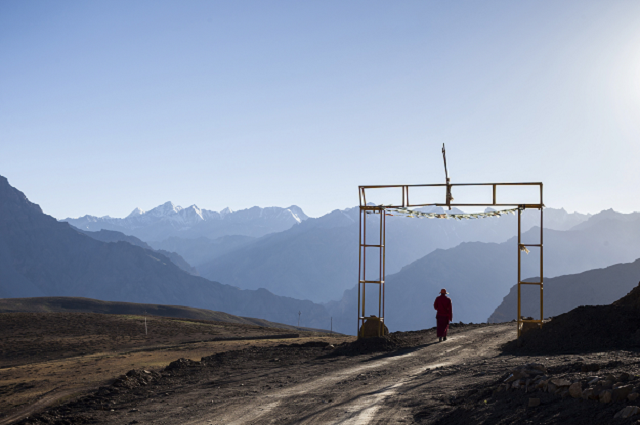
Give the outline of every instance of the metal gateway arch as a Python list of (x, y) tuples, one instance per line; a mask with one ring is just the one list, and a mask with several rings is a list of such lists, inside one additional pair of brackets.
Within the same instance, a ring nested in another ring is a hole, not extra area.
[[(430, 206), (439, 207), (507, 207), (517, 208), (517, 233), (518, 237), (517, 258), (518, 265), (517, 282), (518, 287), (517, 328), (519, 337), (527, 326), (542, 326), (543, 318), (543, 184), (539, 182), (521, 183), (480, 183), (450, 184), (447, 176), (447, 184), (368, 186), (359, 186), (360, 223), (359, 230), (358, 310), (357, 329), (358, 338), (384, 335), (385, 325), (385, 271), (386, 225), (387, 210), (413, 208)], [(540, 319), (523, 319), (521, 312), (521, 285), (538, 285), (540, 290)], [(538, 244), (522, 244), (521, 213), (527, 209), (538, 209), (540, 213), (540, 239)], [(540, 278), (538, 282), (523, 282), (521, 274), (521, 251), (528, 252), (527, 247), (539, 247)], [(503, 201), (497, 202), (497, 193), (500, 188), (510, 187), (514, 188), (533, 187), (539, 187), (539, 195), (529, 203)], [(486, 203), (453, 203), (452, 191), (461, 187), (467, 187), (471, 189), (491, 188), (492, 196), (489, 195)], [(367, 193), (392, 191), (395, 202), (387, 205), (367, 203)], [(421, 189), (438, 190), (440, 187), (442, 191), (437, 197), (442, 196), (445, 202), (423, 202), (415, 200), (421, 197), (416, 195)], [(365, 307), (368, 286), (374, 285), (373, 295), (378, 299), (378, 314), (368, 316)], [(367, 276), (367, 258), (376, 260), (378, 266), (376, 276)], [(373, 218), (380, 217), (373, 225), (367, 225), (367, 217)], [(372, 239), (371, 231), (378, 236)], [(365, 321), (368, 329), (365, 336)]]

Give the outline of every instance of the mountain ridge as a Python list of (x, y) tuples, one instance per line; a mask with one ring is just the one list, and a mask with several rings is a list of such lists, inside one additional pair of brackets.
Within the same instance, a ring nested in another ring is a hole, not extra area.
[(264, 289), (248, 291), (188, 274), (170, 261), (163, 255), (124, 241), (106, 243), (79, 232), (68, 223), (60, 222), (44, 213), (21, 192), (10, 185), (5, 177), (0, 176), (0, 297), (11, 298), (42, 296), (67, 296), (91, 298), (102, 300), (177, 305), (220, 311), (238, 316), (254, 317), (285, 324), (296, 323), (298, 310), (304, 312), (302, 326), (325, 329), (329, 324), (329, 317), (324, 307), (309, 301), (277, 296)]
[(194, 204), (185, 209), (169, 201), (147, 211), (136, 208), (126, 218), (99, 217), (88, 215), (77, 218), (66, 218), (60, 221), (67, 222), (80, 229), (89, 231), (110, 230), (117, 231), (140, 238), (146, 242), (163, 240), (169, 237), (182, 237), (186, 236), (190, 238), (204, 236), (211, 238), (215, 238), (227, 235), (241, 235), (257, 237), (287, 229), (308, 219), (300, 207), (293, 205), (287, 208), (277, 207), (253, 207), (236, 211), (225, 208), (219, 212), (199, 208)]

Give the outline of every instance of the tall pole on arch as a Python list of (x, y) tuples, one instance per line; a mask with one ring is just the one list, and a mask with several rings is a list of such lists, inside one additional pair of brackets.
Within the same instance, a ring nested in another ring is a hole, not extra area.
[(445, 144), (443, 143), (442, 151), (444, 164), (445, 173), (446, 181), (446, 203), (449, 207), (449, 211), (451, 208), (450, 204), (453, 199), (451, 192), (450, 178), (449, 177), (447, 168)]

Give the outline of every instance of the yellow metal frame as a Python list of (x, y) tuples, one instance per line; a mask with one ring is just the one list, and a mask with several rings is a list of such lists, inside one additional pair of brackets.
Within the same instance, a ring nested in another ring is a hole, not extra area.
[[(402, 185), (391, 185), (359, 186), (360, 215), (359, 236), (358, 306), (358, 313), (357, 332), (358, 338), (364, 338), (364, 324), (367, 319), (373, 319), (378, 321), (378, 336), (384, 335), (385, 319), (385, 282), (386, 208), (405, 208), (429, 206), (454, 207), (518, 207), (518, 270), (517, 281), (518, 285), (517, 326), (518, 337), (522, 334), (524, 323), (536, 323), (541, 327), (543, 323), (543, 187), (542, 182), (527, 182), (525, 183), (481, 183)], [(539, 186), (539, 202), (523, 204), (513, 203), (497, 203), (497, 189), (501, 186)], [(452, 188), (464, 186), (492, 186), (492, 203), (477, 203), (473, 204), (459, 203), (452, 203)], [(540, 210), (540, 244), (523, 244), (521, 236), (521, 212), (527, 208)], [(540, 289), (540, 320), (523, 319), (521, 314), (521, 285), (538, 285)], [(521, 252), (527, 247), (540, 247), (540, 282), (523, 282), (521, 274)], [(410, 189), (421, 187), (442, 187), (446, 189), (444, 203), (411, 204), (410, 199)], [(387, 189), (400, 188), (402, 192), (402, 204), (394, 205), (367, 205), (366, 196), (366, 190)], [(378, 316), (365, 316), (366, 284), (378, 284)], [(367, 279), (366, 270), (367, 249), (378, 249), (379, 269), (378, 279)], [(376, 227), (381, 232), (377, 244), (367, 244), (367, 219), (369, 215), (379, 216), (379, 223)]]

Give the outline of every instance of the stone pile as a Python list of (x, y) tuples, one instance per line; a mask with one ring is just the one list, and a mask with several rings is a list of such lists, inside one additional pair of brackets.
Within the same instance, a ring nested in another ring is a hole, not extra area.
[[(601, 376), (572, 376), (568, 375), (552, 377), (544, 365), (536, 363), (530, 363), (511, 370), (508, 375), (496, 388), (496, 392), (515, 390), (523, 390), (528, 393), (545, 392), (559, 397), (579, 399), (606, 404), (614, 402), (635, 403), (640, 402), (640, 377), (624, 372), (617, 374), (608, 374)], [(626, 418), (640, 413), (640, 406), (629, 406), (616, 414), (616, 418)], [(541, 403), (540, 398), (530, 397), (528, 407), (538, 407)], [(582, 372), (593, 371), (587, 366), (583, 366)]]
[(165, 371), (170, 371), (178, 369), (183, 369), (191, 367), (197, 367), (205, 365), (204, 359), (201, 361), (194, 361), (189, 359), (181, 358), (172, 362), (164, 368)]
[(131, 370), (124, 375), (122, 375), (114, 381), (112, 385), (115, 387), (127, 388), (130, 389), (148, 385), (151, 382), (158, 379), (161, 376), (158, 372), (145, 370)]

